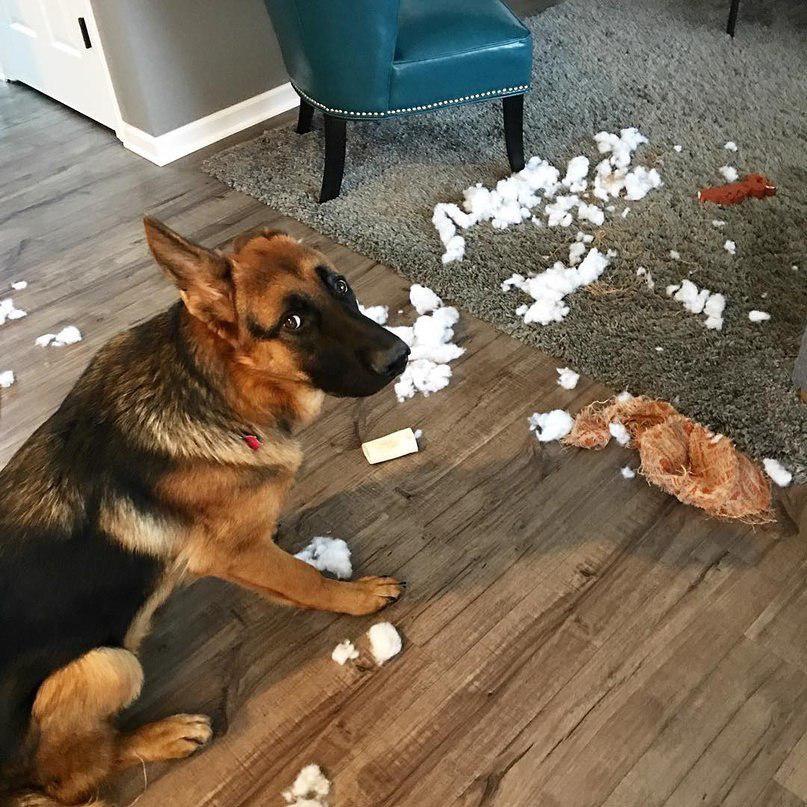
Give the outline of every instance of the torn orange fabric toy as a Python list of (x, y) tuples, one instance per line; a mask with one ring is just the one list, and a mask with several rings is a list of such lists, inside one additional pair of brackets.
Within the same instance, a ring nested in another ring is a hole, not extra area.
[(698, 199), (702, 202), (710, 202), (724, 206), (734, 205), (742, 202), (749, 197), (760, 198), (775, 195), (777, 188), (763, 174), (749, 174), (740, 181), (715, 187), (704, 188), (698, 192)]
[(616, 421), (622, 423), (630, 433), (631, 445), (638, 448), (641, 460), (640, 472), (650, 481), (685, 503), (696, 506), (717, 517), (761, 524), (773, 521), (770, 486), (761, 469), (737, 449), (727, 437), (713, 434), (701, 425), (679, 413), (668, 403), (641, 396), (592, 404), (577, 414), (574, 427), (563, 443), (584, 448), (603, 448), (610, 440), (609, 424)]

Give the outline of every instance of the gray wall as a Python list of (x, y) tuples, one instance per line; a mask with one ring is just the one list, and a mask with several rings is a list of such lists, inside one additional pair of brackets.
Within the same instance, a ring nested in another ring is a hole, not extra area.
[(154, 136), (159, 135), (284, 83), (287, 79), (276, 40), (262, 0), (91, 0), (124, 121)]

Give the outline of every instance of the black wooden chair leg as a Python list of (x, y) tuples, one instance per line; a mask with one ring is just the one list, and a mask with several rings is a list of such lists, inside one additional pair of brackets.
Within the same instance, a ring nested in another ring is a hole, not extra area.
[(524, 96), (520, 94), (503, 98), (503, 113), (506, 145), (508, 158), (513, 172), (521, 171), (525, 165), (523, 146), (523, 114)]
[(737, 19), (740, 2), (740, 0), (732, 0), (730, 10), (727, 27), (727, 33), (733, 38), (735, 34), (736, 23)]
[(339, 196), (344, 172), (346, 145), (346, 120), (325, 114), (324, 118), (325, 140), (325, 164), (322, 185), (319, 202), (324, 203)]
[(295, 131), (299, 134), (307, 133), (311, 131), (314, 109), (313, 105), (309, 104), (305, 99), (301, 97), (300, 102), (297, 127)]

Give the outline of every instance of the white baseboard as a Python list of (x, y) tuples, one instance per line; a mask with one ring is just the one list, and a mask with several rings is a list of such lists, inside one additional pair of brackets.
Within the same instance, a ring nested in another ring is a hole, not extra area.
[(289, 82), (275, 88), (158, 136), (151, 135), (125, 122), (116, 132), (125, 147), (157, 165), (162, 166), (258, 123), (295, 107), (299, 104), (299, 98)]

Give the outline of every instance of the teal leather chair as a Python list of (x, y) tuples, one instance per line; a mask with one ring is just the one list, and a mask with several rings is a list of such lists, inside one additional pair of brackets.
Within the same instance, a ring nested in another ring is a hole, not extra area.
[(503, 98), (505, 140), (511, 168), (515, 171), (523, 169), (523, 98), (529, 87), (532, 63), (531, 33), (501, 0), (265, 0), (292, 84), (301, 98), (297, 132), (309, 132), (315, 107), (323, 111), (325, 124), (325, 164), (320, 202), (339, 196), (344, 168), (347, 120), (365, 121), (426, 112), (460, 104)]

